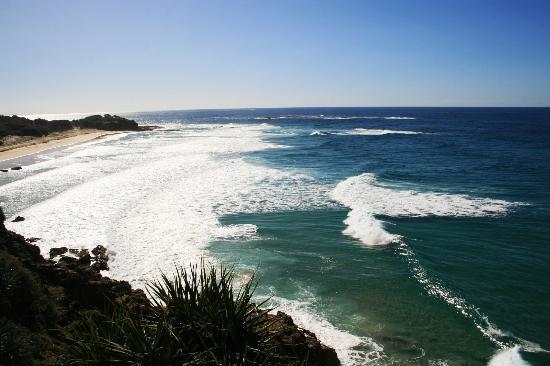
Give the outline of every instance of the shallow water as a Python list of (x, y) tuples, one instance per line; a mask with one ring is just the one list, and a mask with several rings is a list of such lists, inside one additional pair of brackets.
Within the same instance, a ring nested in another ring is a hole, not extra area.
[(0, 200), (8, 216), (23, 215), (26, 221), (7, 225), (25, 235), (38, 237), (43, 254), (56, 245), (91, 247), (101, 243), (108, 248), (112, 260), (109, 275), (142, 286), (157, 275), (159, 269), (169, 271), (175, 263), (196, 262), (201, 258), (233, 265), (243, 280), (256, 271), (260, 281), (257, 300), (268, 298), (269, 305), (290, 313), (298, 324), (314, 331), (322, 341), (336, 348), (345, 364), (493, 365), (550, 364), (550, 318), (550, 249), (548, 245), (550, 237), (550, 109), (339, 108), (335, 109), (285, 109), (182, 111), (131, 114), (138, 122), (163, 126), (155, 131), (122, 135), (41, 154), (21, 171), (0, 175)]

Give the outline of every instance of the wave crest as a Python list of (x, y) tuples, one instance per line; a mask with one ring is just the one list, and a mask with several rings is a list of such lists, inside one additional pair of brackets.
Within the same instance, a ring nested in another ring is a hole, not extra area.
[(395, 130), (377, 129), (355, 128), (356, 129), (345, 131), (330, 131), (316, 130), (309, 134), (312, 136), (318, 136), (339, 135), (343, 136), (350, 135), (356, 135), (377, 136), (394, 134), (409, 135), (413, 135), (424, 134), (423, 132)]
[(423, 192), (407, 189), (393, 189), (380, 185), (373, 174), (365, 173), (358, 176), (349, 178), (339, 183), (331, 193), (331, 198), (351, 209), (345, 222), (348, 226), (344, 231), (344, 233), (357, 239), (367, 245), (385, 245), (399, 241), (400, 236), (389, 233), (385, 231), (383, 222), (377, 219), (375, 215), (381, 215), (395, 217), (422, 217), (433, 216), (468, 217), (479, 217), (505, 214), (515, 203), (494, 199), (473, 197), (466, 195), (431, 192)]

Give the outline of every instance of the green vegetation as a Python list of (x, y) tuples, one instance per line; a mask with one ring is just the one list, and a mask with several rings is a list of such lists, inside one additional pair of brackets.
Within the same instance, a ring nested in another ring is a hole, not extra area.
[(114, 130), (138, 130), (139, 128), (136, 122), (119, 116), (106, 114), (104, 116), (98, 115), (89, 116), (81, 119), (72, 121), (66, 120), (57, 120), (49, 121), (42, 119), (31, 120), (23, 117), (15, 116), (6, 116), (0, 115), (0, 139), (10, 136), (31, 136), (35, 137), (46, 136), (51, 133), (57, 132), (61, 132), (76, 128), (87, 129)]
[(173, 276), (162, 274), (159, 280), (148, 284), (148, 298), (142, 290), (132, 288), (127, 282), (110, 279), (101, 275), (99, 266), (90, 265), (90, 255), (79, 258), (63, 257), (57, 262), (44, 259), (38, 247), (28, 242), (21, 236), (7, 230), (4, 225), (4, 215), (0, 207), (0, 366), (52, 365), (126, 365), (145, 366), (208, 365), (273, 365), (336, 366), (340, 365), (334, 350), (321, 344), (312, 333), (295, 326), (291, 318), (283, 313), (271, 314), (251, 302), (256, 282), (252, 279), (235, 289), (234, 272), (230, 269), (205, 265), (177, 268)]
[(274, 357), (275, 349), (269, 329), (272, 321), (251, 302), (253, 290), (252, 282), (246, 282), (237, 293), (233, 287), (233, 272), (225, 268), (201, 267), (179, 268), (173, 278), (163, 275), (161, 281), (150, 284), (151, 307), (147, 312), (133, 313), (123, 309), (117, 309), (110, 318), (97, 314), (91, 314), (78, 326), (64, 333), (72, 363), (80, 365), (114, 364), (151, 365), (245, 365), (268, 364), (287, 364), (292, 360)]
[(53, 304), (46, 296), (43, 290), (32, 274), (14, 257), (0, 250), (0, 365), (24, 365), (33, 364), (33, 360), (39, 357), (42, 349), (51, 347), (47, 339), (40, 336), (39, 330), (55, 326), (58, 314)]

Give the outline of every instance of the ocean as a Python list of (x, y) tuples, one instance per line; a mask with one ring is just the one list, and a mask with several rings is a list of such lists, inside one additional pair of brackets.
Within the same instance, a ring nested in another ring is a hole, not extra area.
[(171, 272), (175, 265), (198, 263), (201, 259), (233, 267), (240, 282), (255, 275), (259, 282), (255, 298), (278, 310), (291, 314), (297, 324), (316, 333), (318, 339), (335, 348), (344, 365), (550, 365), (550, 108), (297, 108), (142, 112), (123, 115), (144, 124), (161, 126), (155, 131), (121, 134), (2, 163), (25, 166), (23, 170), (0, 174), (0, 202), (9, 219), (21, 214), (26, 221), (6, 224), (9, 229), (34, 238), (45, 256), (55, 246), (92, 248), (101, 243), (108, 248), (111, 269), (105, 274), (142, 288), (162, 271)]

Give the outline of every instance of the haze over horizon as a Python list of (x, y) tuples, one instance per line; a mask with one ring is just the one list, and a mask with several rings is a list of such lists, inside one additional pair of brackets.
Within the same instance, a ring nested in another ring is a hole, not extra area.
[(235, 108), (373, 106), (550, 106), (550, 3), (543, 1), (460, 2), (444, 1), (348, 1), (343, 3), (306, 1), (227, 2), (217, 1), (118, 1), (73, 1), (8, 0), (0, 2), (0, 42), (3, 46), (0, 61), (0, 114), (21, 114)]

